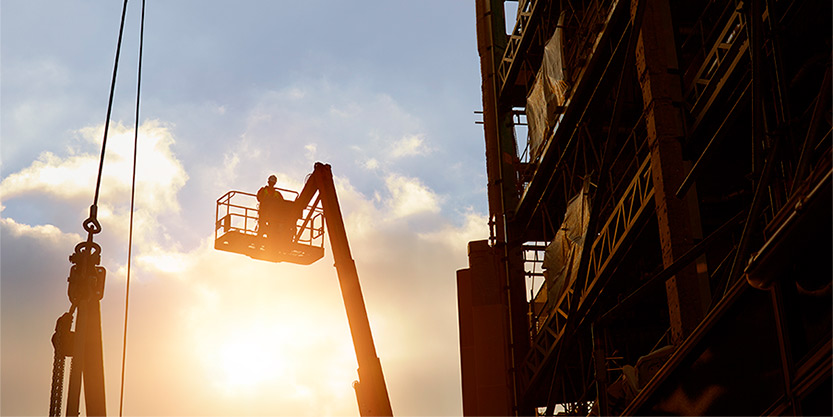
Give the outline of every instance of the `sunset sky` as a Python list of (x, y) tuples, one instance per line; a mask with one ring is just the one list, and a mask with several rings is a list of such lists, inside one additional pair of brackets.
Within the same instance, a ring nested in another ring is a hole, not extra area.
[[(395, 415), (461, 415), (455, 270), (467, 267), (466, 242), (488, 237), (483, 135), (474, 112), (482, 107), (473, 0), (371, 1), (283, 1), (147, 0), (129, 330), (124, 415), (358, 415), (352, 383), (357, 367), (328, 242), (325, 258), (311, 266), (269, 263), (212, 249), (215, 200), (231, 189), (254, 192), (274, 173), (280, 187), (300, 190), (315, 161), (331, 164), (378, 351)], [(3, 415), (45, 415), (48, 411), (53, 351), (50, 342), (56, 319), (70, 307), (67, 297), (68, 256), (85, 236), (82, 225), (92, 202), (122, 2), (93, 0), (67, 1), (2, 0), (0, 18), (0, 322), (2, 347), (0, 411)], [(100, 235), (107, 284), (102, 305), (108, 414), (118, 415), (139, 24), (141, 0), (129, 4), (99, 205)]]

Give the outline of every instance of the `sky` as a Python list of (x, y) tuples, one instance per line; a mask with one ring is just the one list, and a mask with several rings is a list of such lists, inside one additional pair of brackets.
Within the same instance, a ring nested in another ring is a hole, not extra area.
[[(484, 144), (476, 111), (481, 108), (479, 64), (476, 47), (474, 0), (381, 1), (147, 0), (124, 403), (124, 415), (227, 415), (358, 416), (353, 387), (357, 365), (328, 242), (324, 258), (311, 266), (264, 262), (213, 249), (215, 201), (228, 190), (255, 192), (274, 173), (279, 187), (299, 190), (317, 160), (331, 164), (349, 238), (395, 415), (458, 415), (462, 414), (455, 270), (467, 267), (466, 242), (488, 238)], [(81, 225), (92, 204), (122, 5), (120, 1), (1, 0), (0, 17), (0, 415), (44, 415), (48, 410), (53, 351), (50, 342), (56, 319), (70, 308), (66, 293), (70, 253), (86, 236)], [(99, 202), (100, 234), (96, 235), (107, 277), (102, 313), (107, 409), (112, 416), (118, 413), (127, 262), (140, 11), (141, 1), (129, 2)]]

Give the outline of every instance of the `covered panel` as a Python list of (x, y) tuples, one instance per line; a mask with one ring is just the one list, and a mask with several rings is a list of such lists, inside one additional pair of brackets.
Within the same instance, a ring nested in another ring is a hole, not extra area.
[(563, 22), (566, 14), (562, 11), (559, 21), (558, 27), (545, 46), (544, 55), (541, 66), (535, 78), (535, 82), (527, 97), (526, 110), (531, 160), (536, 159), (541, 152), (548, 136), (557, 123), (557, 115), (562, 112), (569, 88), (569, 84), (565, 75), (565, 68), (563, 60)]

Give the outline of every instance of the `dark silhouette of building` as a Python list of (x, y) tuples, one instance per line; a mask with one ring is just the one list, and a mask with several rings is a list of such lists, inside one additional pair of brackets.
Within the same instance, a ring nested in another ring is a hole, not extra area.
[[(804, 0), (711, 1), (653, 0), (475, 0), (481, 70), (491, 235), (489, 240), (469, 243), (469, 268), (457, 271), (464, 415), (522, 415), (566, 413), (572, 415), (729, 415), (792, 414), (831, 415), (831, 255), (833, 251), (831, 217), (831, 2)], [(515, 25), (507, 34), (506, 16), (515, 15)]]

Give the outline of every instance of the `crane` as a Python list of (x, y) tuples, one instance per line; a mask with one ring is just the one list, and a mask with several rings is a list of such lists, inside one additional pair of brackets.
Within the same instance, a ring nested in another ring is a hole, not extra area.
[(215, 223), (215, 249), (246, 255), (256, 259), (274, 262), (287, 262), (305, 265), (311, 264), (323, 257), (324, 226), (327, 228), (358, 364), (358, 380), (353, 383), (361, 416), (393, 416), (382, 368), (374, 344), (355, 263), (352, 257), (333, 180), (331, 166), (318, 162), (299, 193), (291, 190), (279, 189), (282, 193), (294, 196), (294, 200), (286, 200), (287, 208), (282, 212), (294, 226), (295, 235), (283, 237), (278, 234), (262, 236), (262, 231), (258, 231), (259, 209), (254, 205), (255, 195), (239, 191), (230, 191), (217, 200)]

